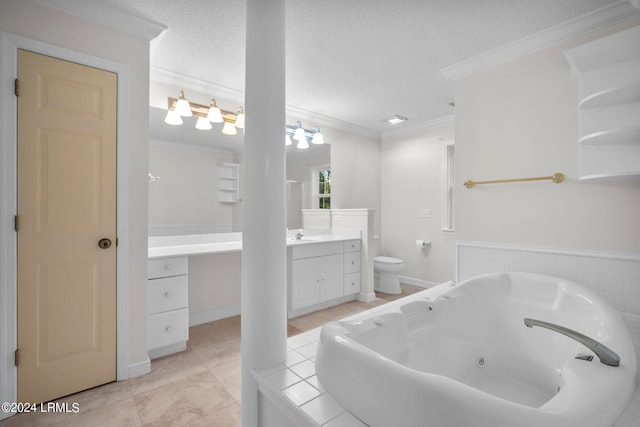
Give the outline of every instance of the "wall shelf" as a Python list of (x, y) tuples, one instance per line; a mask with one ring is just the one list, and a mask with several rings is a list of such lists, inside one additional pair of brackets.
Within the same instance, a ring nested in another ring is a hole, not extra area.
[(580, 108), (584, 109), (604, 107), (614, 105), (621, 105), (640, 99), (640, 58), (639, 60), (627, 61), (585, 72), (581, 74), (581, 93)]
[(581, 109), (581, 134), (580, 143), (640, 143), (640, 102), (634, 102), (597, 108)]
[(239, 164), (235, 163), (229, 163), (225, 162), (218, 165), (218, 198), (221, 203), (236, 203), (241, 201), (240, 194), (240, 181)]
[(580, 112), (580, 180), (611, 178), (640, 175), (640, 95), (640, 27), (635, 27), (576, 47), (563, 52), (574, 72), (580, 75), (581, 85), (579, 106)]

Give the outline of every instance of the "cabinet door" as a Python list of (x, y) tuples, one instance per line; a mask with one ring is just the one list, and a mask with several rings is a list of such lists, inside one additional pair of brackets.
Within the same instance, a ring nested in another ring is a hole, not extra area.
[(339, 298), (343, 296), (343, 258), (342, 254), (320, 257), (321, 266), (320, 271), (320, 302), (328, 301)]
[(320, 263), (320, 258), (308, 258), (292, 261), (292, 294), (291, 309), (295, 310), (313, 305), (318, 304), (319, 300)]

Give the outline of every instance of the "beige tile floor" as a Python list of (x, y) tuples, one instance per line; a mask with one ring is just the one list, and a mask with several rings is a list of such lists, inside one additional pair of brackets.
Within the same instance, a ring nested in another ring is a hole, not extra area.
[[(153, 360), (150, 373), (127, 381), (115, 382), (59, 399), (55, 403), (79, 404), (79, 413), (25, 413), (0, 421), (0, 427), (33, 426), (97, 427), (172, 426), (240, 426), (240, 315), (226, 319), (191, 327), (188, 345), (184, 352)], [(403, 294), (397, 296), (378, 294), (379, 298), (371, 303), (351, 302), (289, 320), (287, 335), (291, 336), (320, 326), (330, 321), (346, 317), (423, 289), (402, 283)]]

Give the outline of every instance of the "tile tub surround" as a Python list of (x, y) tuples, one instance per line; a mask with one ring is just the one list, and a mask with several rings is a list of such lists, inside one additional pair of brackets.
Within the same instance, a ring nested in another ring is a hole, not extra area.
[[(322, 386), (315, 373), (315, 359), (321, 328), (317, 328), (288, 339), (287, 360), (282, 364), (272, 368), (254, 372), (261, 391), (270, 399), (279, 401), (279, 407), (284, 409), (291, 419), (296, 419), (296, 426), (333, 427), (351, 426), (355, 427), (367, 426), (339, 404)], [(399, 306), (416, 299), (420, 299), (431, 294), (433, 290), (427, 289), (351, 316), (346, 319), (354, 320), (399, 309)], [(637, 386), (631, 401), (619, 418), (611, 427), (640, 427), (640, 386)], [(637, 338), (640, 337), (640, 315), (627, 323), (629, 332)]]

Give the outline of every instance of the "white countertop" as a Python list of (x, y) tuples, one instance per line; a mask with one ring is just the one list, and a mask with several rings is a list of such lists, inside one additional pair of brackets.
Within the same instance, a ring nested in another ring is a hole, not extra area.
[[(189, 235), (163, 236), (149, 236), (148, 259), (165, 257), (199, 255), (242, 251), (242, 233), (234, 233), (197, 234)], [(361, 239), (360, 230), (303, 230), (304, 237), (297, 241), (293, 236), (297, 231), (288, 231), (286, 242), (288, 246)]]

